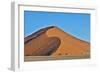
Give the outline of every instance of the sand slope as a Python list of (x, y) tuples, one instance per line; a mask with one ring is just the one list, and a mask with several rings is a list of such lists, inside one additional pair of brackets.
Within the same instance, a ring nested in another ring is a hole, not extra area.
[(25, 48), (24, 53), (24, 55), (27, 56), (52, 56), (56, 57), (63, 56), (69, 56), (67, 57), (72, 56), (89, 56), (90, 54), (90, 43), (86, 42), (87, 41), (83, 41), (79, 39), (78, 39), (75, 37), (65, 32), (59, 28), (55, 26), (52, 26), (48, 27), (41, 29), (38, 31), (30, 35), (23, 40), (25, 40), (24, 45), (25, 43), (24, 50)]

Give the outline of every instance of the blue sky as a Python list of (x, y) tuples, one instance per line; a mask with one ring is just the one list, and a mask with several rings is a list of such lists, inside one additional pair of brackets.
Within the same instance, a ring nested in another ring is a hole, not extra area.
[(42, 12), (36, 11), (38, 12), (34, 11), (24, 11), (24, 33), (25, 37), (38, 30), (45, 27), (51, 26), (54, 25), (52, 26), (57, 26), (66, 32), (82, 40), (89, 42), (90, 40), (90, 14), (74, 13), (69, 13), (53, 12)]

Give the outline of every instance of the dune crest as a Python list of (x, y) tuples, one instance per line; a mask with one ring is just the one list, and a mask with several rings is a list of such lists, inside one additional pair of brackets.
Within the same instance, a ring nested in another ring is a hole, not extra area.
[(52, 56), (56, 57), (63, 56), (90, 56), (90, 43), (86, 42), (75, 37), (65, 32), (61, 29), (55, 26), (51, 26), (49, 27), (48, 27), (41, 29), (38, 31), (24, 38), (24, 55), (27, 56)]

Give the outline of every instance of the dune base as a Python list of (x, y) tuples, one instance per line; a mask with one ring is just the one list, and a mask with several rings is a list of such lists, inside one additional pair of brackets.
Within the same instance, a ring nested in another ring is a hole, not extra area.
[(24, 59), (25, 62), (38, 61), (42, 61), (55, 60), (65, 60), (78, 59), (90, 59), (90, 55), (85, 55), (87, 56), (61, 56), (57, 57), (47, 56), (25, 56)]

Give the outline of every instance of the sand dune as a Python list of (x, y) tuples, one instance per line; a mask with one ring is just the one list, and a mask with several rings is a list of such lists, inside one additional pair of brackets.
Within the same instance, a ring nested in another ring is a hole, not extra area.
[(24, 50), (25, 48), (24, 53), (24, 55), (27, 56), (52, 56), (56, 57), (63, 56), (69, 56), (67, 57), (74, 56), (89, 56), (90, 54), (90, 43), (87, 42), (79, 39), (65, 32), (59, 28), (55, 26), (52, 26), (48, 27), (41, 29), (38, 31), (32, 34), (27, 37), (25, 37), (24, 42), (25, 40), (24, 45), (25, 43)]

